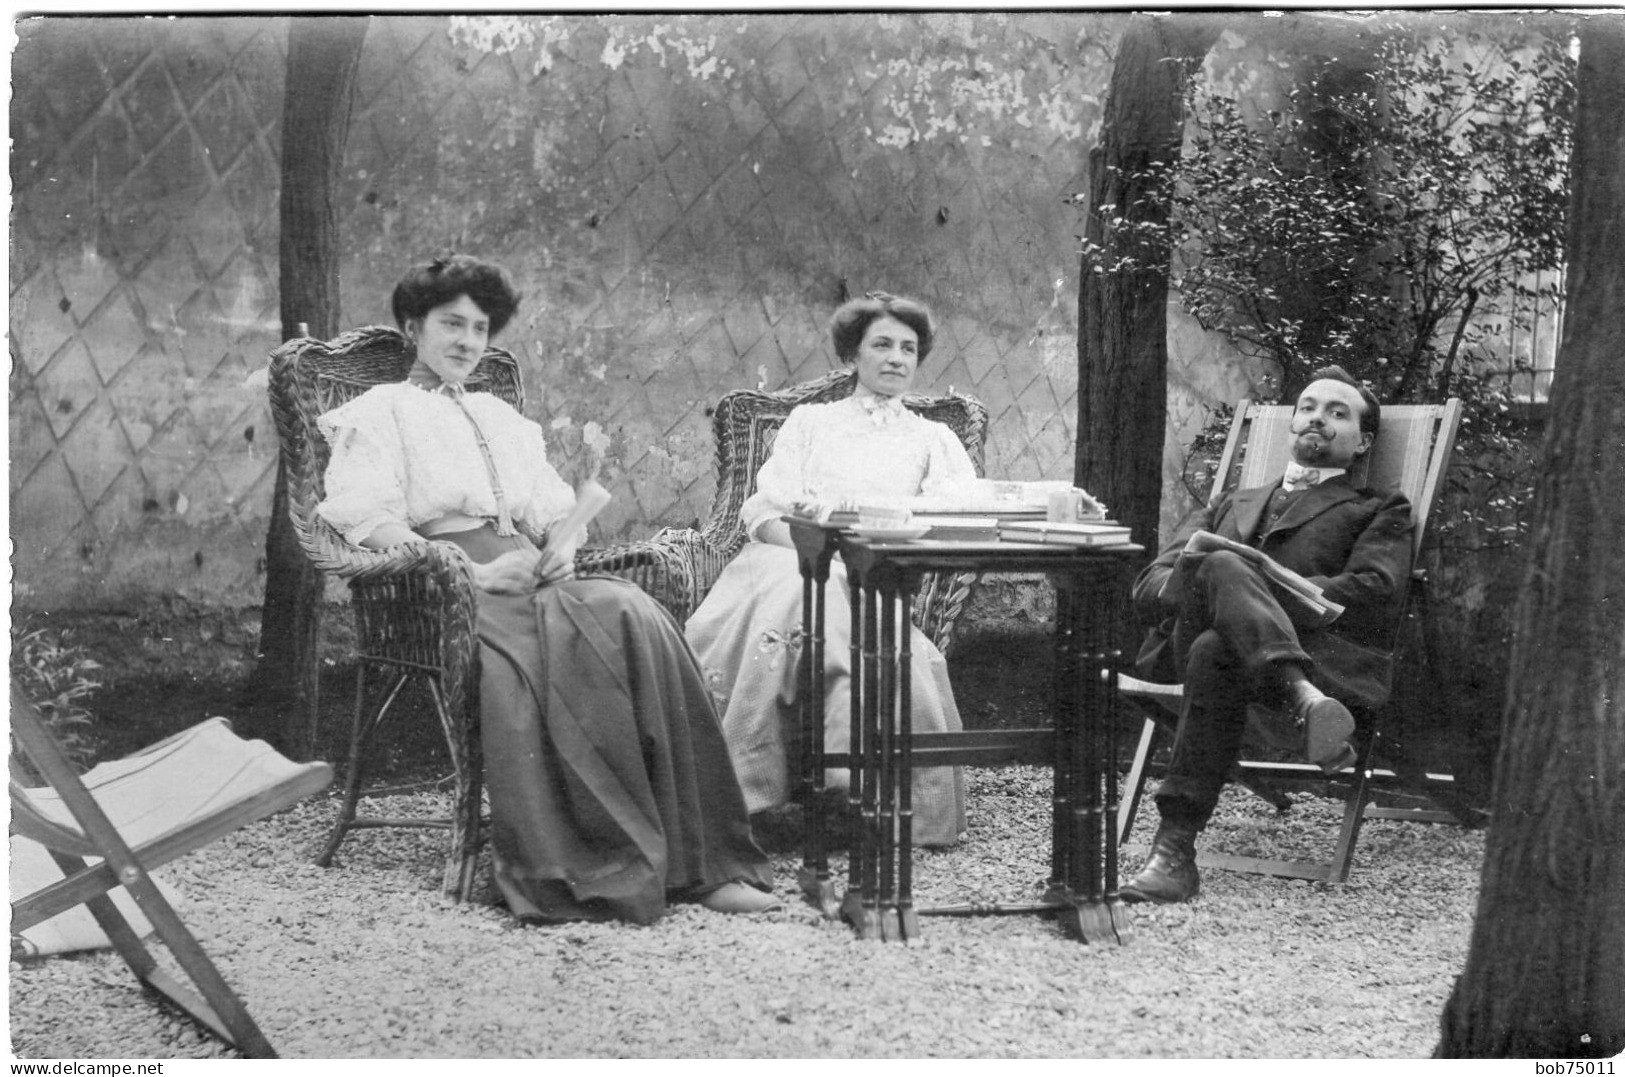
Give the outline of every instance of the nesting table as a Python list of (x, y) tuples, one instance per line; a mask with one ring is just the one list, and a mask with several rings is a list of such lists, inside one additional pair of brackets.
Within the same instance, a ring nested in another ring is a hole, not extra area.
[[(1068, 933), (1085, 942), (1127, 942), (1131, 928), (1117, 891), (1115, 736), (1118, 672), (1123, 656), (1111, 637), (1124, 618), (1131, 580), (1145, 560), (1141, 546), (1083, 547), (1000, 541), (882, 541), (811, 520), (790, 518), (803, 584), (803, 649), (799, 688), (801, 725), (798, 794), (806, 808), (800, 885), (807, 899), (830, 917), (843, 916), (862, 938), (904, 942), (921, 937), (920, 916), (1031, 913), (1054, 914)], [(1057, 591), (1051, 728), (915, 734), (910, 724), (910, 632), (912, 599), (925, 572), (1044, 573)], [(1044, 893), (1038, 901), (916, 907), (913, 896), (912, 773), (920, 766), (1038, 763), (1054, 768), (1051, 869)], [(825, 589), (836, 553), (845, 564), (851, 595), (851, 748), (846, 754), (824, 749)], [(825, 768), (849, 768), (847, 808), (858, 823), (844, 895), (838, 898), (829, 865), (824, 782)]]

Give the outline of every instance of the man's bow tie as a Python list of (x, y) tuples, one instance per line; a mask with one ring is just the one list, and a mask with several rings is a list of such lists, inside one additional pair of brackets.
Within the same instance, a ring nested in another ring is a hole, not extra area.
[(865, 412), (876, 425), (885, 425), (901, 415), (904, 410), (903, 404), (900, 396), (886, 397), (872, 395), (859, 397), (859, 402)]
[(1306, 489), (1316, 485), (1322, 481), (1322, 475), (1319, 469), (1303, 467), (1294, 461), (1288, 461), (1282, 486), (1290, 492)]

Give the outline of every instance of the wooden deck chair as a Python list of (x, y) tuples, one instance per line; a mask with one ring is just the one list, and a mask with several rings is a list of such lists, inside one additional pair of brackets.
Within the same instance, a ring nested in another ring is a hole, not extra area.
[[(81, 777), (15, 683), (11, 691), (12, 734), (28, 763), (48, 784), (36, 788), (23, 784), (14, 758), (9, 788), (13, 831), (46, 847), (65, 877), (12, 902), (12, 933), (17, 934), (81, 903), (86, 905), (119, 954), (145, 988), (156, 991), (248, 1057), (276, 1057), (272, 1047), (148, 872), (327, 787), (333, 776), (327, 763), (293, 764), (262, 741), (238, 738), (224, 719), (211, 718), (131, 756), (96, 766)], [(120, 885), (126, 889), (193, 984), (187, 985), (164, 971), (107, 894)]]
[[(1433, 773), (1396, 754), (1387, 759), (1382, 749), (1381, 714), (1366, 715), (1356, 736), (1357, 762), (1335, 777), (1349, 786), (1344, 818), (1331, 860), (1320, 862), (1287, 861), (1203, 851), (1197, 857), (1200, 866), (1342, 883), (1347, 879), (1362, 822), (1372, 817), (1481, 825), (1482, 817), (1461, 797), (1451, 776)], [(1357, 461), (1350, 476), (1355, 485), (1403, 491), (1413, 508), (1415, 553), (1419, 555), (1452, 451), (1463, 405), (1454, 397), (1441, 405), (1387, 405), (1382, 408), (1380, 431), (1370, 452)], [(1287, 434), (1294, 408), (1290, 405), (1265, 405), (1245, 398), (1238, 406), (1217, 470), (1212, 494), (1265, 484), (1282, 474), (1290, 452)], [(1118, 841), (1127, 839), (1143, 794), (1147, 764), (1160, 742), (1172, 735), (1184, 699), (1181, 685), (1152, 683), (1127, 675), (1120, 677), (1120, 691), (1146, 718), (1119, 806)], [(1309, 763), (1275, 763), (1243, 759), (1232, 778), (1284, 811), (1293, 803), (1270, 779), (1304, 782), (1326, 777)], [(1414, 558), (1404, 611), (1395, 621), (1395, 650), (1406, 617), (1425, 622), (1426, 574)]]

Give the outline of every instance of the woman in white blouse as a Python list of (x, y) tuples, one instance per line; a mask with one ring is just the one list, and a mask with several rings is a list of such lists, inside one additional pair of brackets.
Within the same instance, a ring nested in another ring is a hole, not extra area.
[(700, 671), (671, 616), (631, 582), (611, 577), (576, 577), (573, 558), (584, 535), (548, 533), (574, 506), (574, 492), (547, 462), (542, 428), (491, 394), (462, 391), (488, 344), (512, 317), (519, 298), (502, 268), (461, 255), (412, 269), (394, 290), (392, 312), (417, 352), (406, 382), (376, 386), (318, 420), (332, 450), (320, 512), (352, 542), (370, 548), (434, 541), (456, 544), (468, 555), (478, 596), (482, 741), (491, 806), (494, 881), (509, 910), (526, 922), (618, 918), (646, 924), (662, 915), (668, 900), (692, 900), (722, 912), (758, 912), (775, 907), (769, 865), (751, 837), (747, 814)]
[[(758, 812), (787, 802), (794, 788), (788, 752), (798, 721), (797, 661), (802, 641), (802, 583), (784, 515), (799, 505), (841, 503), (910, 507), (972, 496), (976, 479), (973, 464), (953, 430), (903, 408), (902, 399), (931, 348), (934, 329), (928, 308), (914, 300), (872, 293), (840, 306), (830, 323), (834, 350), (842, 362), (856, 369), (857, 384), (852, 396), (836, 402), (800, 405), (786, 419), (740, 513), (749, 539), (684, 627), (713, 691), (748, 811)], [(826, 589), (825, 741), (827, 750), (843, 753), (850, 745), (849, 608), (844, 568), (837, 560)], [(957, 767), (917, 770), (913, 781), (914, 837), (919, 844), (944, 845), (957, 841), (964, 826), (963, 783)], [(952, 731), (961, 727), (943, 655), (912, 625), (912, 727), (921, 732)], [(850, 780), (844, 769), (827, 774), (828, 788), (844, 789)]]

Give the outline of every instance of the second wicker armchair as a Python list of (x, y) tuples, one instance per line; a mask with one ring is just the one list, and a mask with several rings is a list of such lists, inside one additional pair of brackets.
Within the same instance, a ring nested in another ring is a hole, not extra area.
[[(827, 402), (851, 395), (858, 381), (852, 369), (838, 369), (821, 377), (777, 391), (740, 389), (727, 392), (720, 399), (711, 418), (716, 442), (717, 487), (710, 515), (700, 529), (663, 529), (647, 545), (652, 557), (658, 549), (665, 585), (687, 584), (688, 590), (680, 595), (652, 591), (682, 622), (692, 615), (729, 561), (737, 554), (747, 539), (739, 517), (742, 504), (755, 490), (757, 473), (769, 454), (778, 431), (793, 408), (801, 404)], [(956, 623), (969, 596), (974, 577), (970, 573), (932, 576), (923, 582), (914, 607), (916, 623), (944, 654), (948, 653)], [(926, 418), (947, 424), (961, 440), (979, 476), (983, 474), (988, 412), (978, 400), (960, 393), (937, 396), (905, 395), (904, 405)]]

